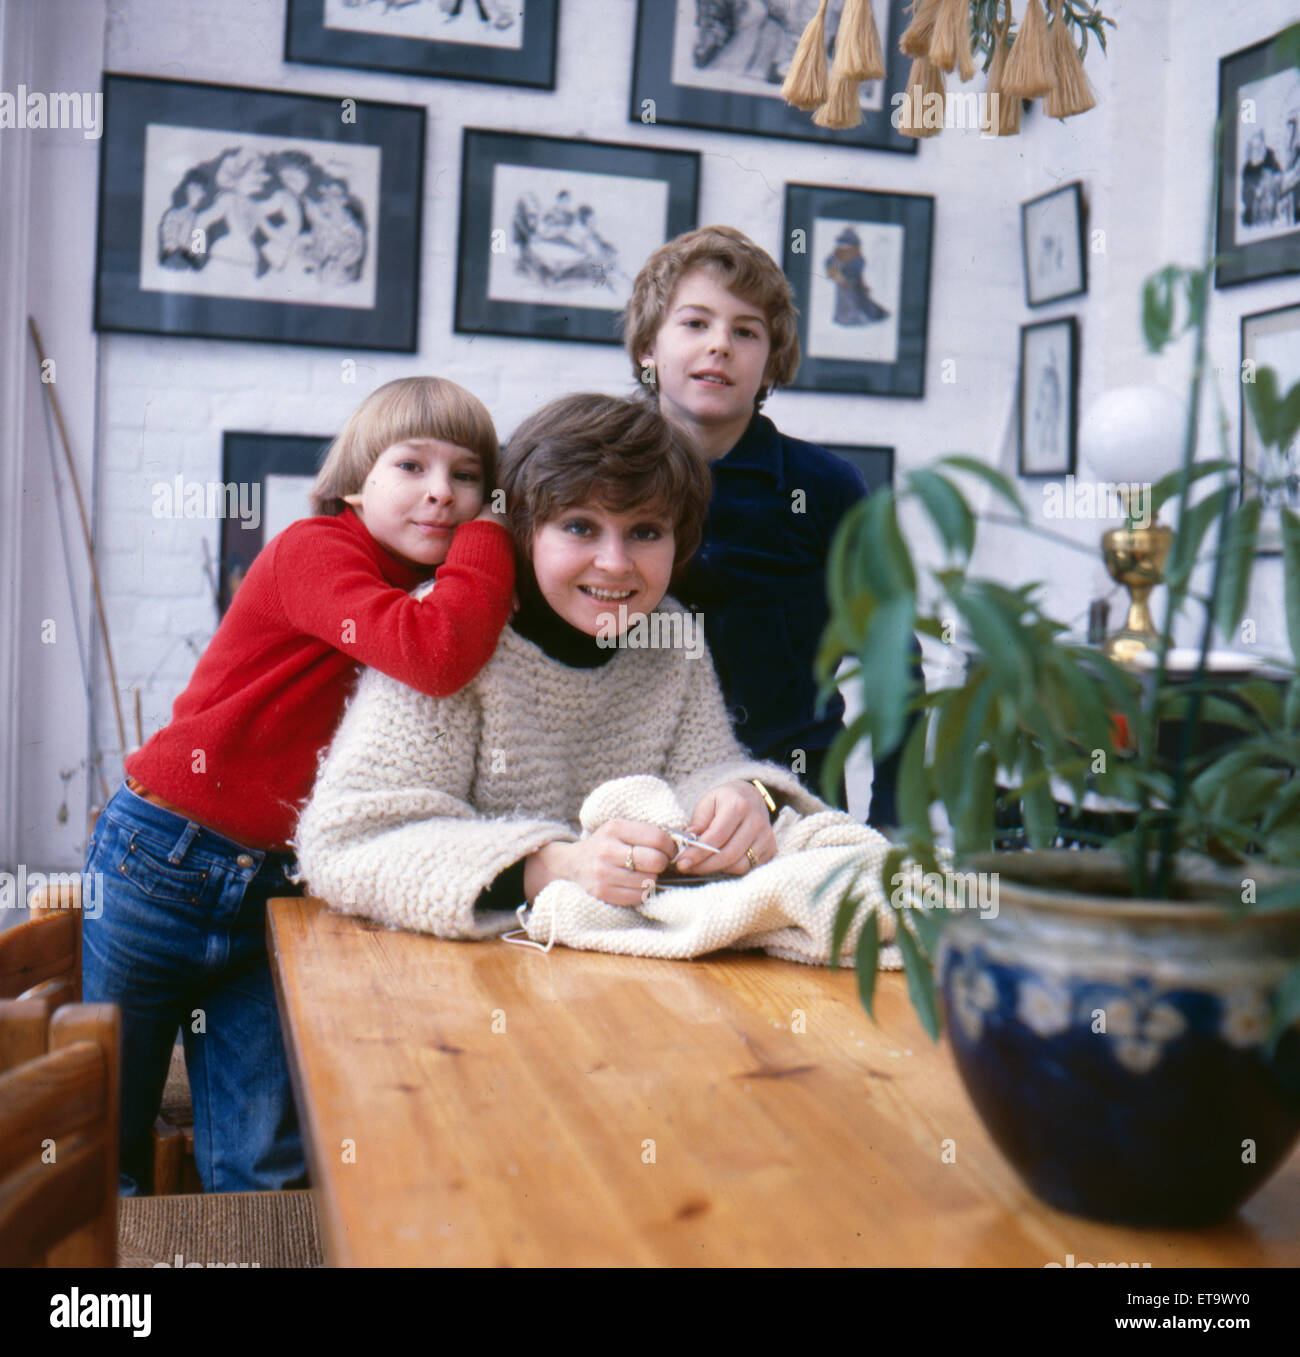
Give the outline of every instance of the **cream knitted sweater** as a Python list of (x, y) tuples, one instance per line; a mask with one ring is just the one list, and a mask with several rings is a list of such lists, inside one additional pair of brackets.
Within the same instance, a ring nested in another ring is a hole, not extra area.
[[(831, 814), (877, 846), (884, 838), (812, 796), (787, 768), (753, 759), (734, 737), (708, 649), (698, 658), (679, 648), (621, 649), (601, 668), (566, 667), (507, 626), (492, 658), (468, 686), (448, 698), (429, 697), (375, 670), (365, 671), (320, 768), (315, 789), (299, 821), (295, 843), (302, 881), (336, 910), (443, 937), (480, 940), (518, 927), (514, 914), (474, 908), (480, 894), (507, 868), (551, 841), (576, 841), (581, 835), (580, 813), (589, 793), (609, 781), (640, 773), (662, 779), (687, 813), (706, 791), (730, 779), (758, 777), (787, 801), (782, 816)], [(681, 611), (681, 605), (666, 595), (658, 611)]]

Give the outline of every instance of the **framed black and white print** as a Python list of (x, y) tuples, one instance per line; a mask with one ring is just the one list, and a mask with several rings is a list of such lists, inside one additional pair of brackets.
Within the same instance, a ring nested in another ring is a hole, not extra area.
[(1219, 110), (1222, 126), (1216, 285), (1220, 288), (1300, 271), (1300, 42), (1293, 33), (1283, 33), (1222, 59), (1219, 68)]
[(293, 522), (312, 515), (308, 497), (320, 464), (333, 439), (329, 437), (265, 434), (228, 431), (223, 434), (222, 476), (225, 487), (235, 486), (241, 507), (251, 511), (240, 516), (228, 515), (222, 519), (218, 607), (222, 617), (261, 547)]
[(95, 329), (410, 352), (416, 351), (425, 108), (105, 74), (105, 132), (102, 138)]
[(893, 487), (895, 448), (875, 445), (824, 444), (827, 450), (849, 462), (861, 472), (870, 492)]
[(1086, 293), (1087, 286), (1084, 211), (1082, 184), (1075, 182), (1022, 204), (1022, 245), (1027, 305), (1034, 307)]
[(918, 398), (924, 395), (924, 385), (934, 200), (929, 196), (787, 184), (785, 197), (784, 270), (796, 296), (802, 361), (792, 386), (797, 389)]
[[(1261, 554), (1281, 553), (1280, 516), (1275, 510), (1284, 506), (1300, 514), (1300, 437), (1293, 439), (1287, 448), (1263, 447), (1246, 403), (1246, 384), (1241, 382), (1241, 462), (1243, 498), (1257, 493), (1263, 504), (1256, 550)], [(1300, 380), (1300, 303), (1241, 318), (1242, 360), (1253, 362), (1255, 372), (1261, 367), (1272, 368), (1277, 378), (1278, 395), (1285, 396)]]
[[(822, 142), (915, 154), (918, 142), (900, 133), (891, 119), (897, 107), (892, 99), (903, 94), (911, 61), (898, 51), (898, 38), (908, 21), (903, 0), (870, 0), (887, 62), (886, 80), (863, 83), (861, 94), (863, 121), (856, 129), (824, 129), (812, 123), (812, 114), (787, 106), (779, 92), (801, 34), (818, 9), (818, 0), (639, 0), (630, 117), (636, 123), (677, 124), (721, 131)], [(827, 48), (832, 45), (845, 0), (830, 0), (826, 18)]]
[(456, 331), (621, 344), (620, 319), (637, 273), (650, 252), (695, 225), (699, 171), (698, 153), (466, 129), (463, 137), (460, 229), (455, 324)]
[(554, 89), (558, 0), (288, 0), (284, 60), (414, 74), (423, 76)]
[(1023, 477), (1053, 477), (1074, 474), (1076, 457), (1078, 365), (1078, 326), (1074, 316), (1021, 327), (1019, 390), (1019, 475)]

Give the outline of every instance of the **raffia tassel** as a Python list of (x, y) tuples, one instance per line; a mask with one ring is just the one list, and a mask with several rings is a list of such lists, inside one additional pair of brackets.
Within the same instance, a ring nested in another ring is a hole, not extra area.
[(804, 111), (820, 108), (828, 99), (828, 65), (826, 52), (825, 21), (829, 0), (821, 0), (817, 12), (809, 22), (800, 38), (781, 89), (784, 102)]
[(826, 103), (814, 113), (812, 120), (815, 125), (826, 128), (841, 130), (859, 126), (863, 120), (859, 98), (859, 81), (853, 78), (837, 79), (832, 76), (829, 96)]
[(831, 80), (851, 79), (858, 81), (883, 79), (887, 75), (880, 36), (872, 9), (871, 0), (846, 0), (836, 34)]
[(901, 52), (916, 59), (927, 58), (938, 12), (943, 0), (912, 0), (911, 8), (912, 20), (900, 36), (899, 45)]
[(1003, 92), (1027, 99), (1037, 98), (1050, 92), (1054, 84), (1046, 20), (1040, 0), (1029, 0), (1023, 21), (1006, 62), (1003, 74)]
[(929, 56), (942, 70), (950, 72), (958, 65), (961, 82), (969, 81), (974, 76), (974, 63), (971, 52), (971, 21), (969, 0), (942, 0), (930, 44)]
[(1083, 113), (1095, 107), (1096, 101), (1081, 60), (1063, 17), (1062, 0), (1053, 0), (1053, 16), (1049, 31), (1049, 42), (1054, 79), (1053, 86), (1044, 103), (1045, 112), (1052, 118), (1063, 118)]
[[(907, 80), (898, 131), (907, 136), (922, 138), (938, 135), (943, 126), (943, 99), (945, 87), (942, 71), (927, 57), (920, 57), (913, 61)], [(930, 117), (928, 126), (925, 116), (927, 107), (938, 109), (938, 118)], [(930, 96), (939, 95), (937, 104)]]
[(1008, 51), (1006, 39), (1008, 25), (1005, 20), (998, 31), (997, 44), (990, 67), (987, 89), (990, 99), (996, 94), (998, 115), (995, 126), (990, 124), (986, 129), (993, 136), (1011, 136), (1020, 134), (1022, 103), (1020, 97), (1006, 93), (1002, 83)]

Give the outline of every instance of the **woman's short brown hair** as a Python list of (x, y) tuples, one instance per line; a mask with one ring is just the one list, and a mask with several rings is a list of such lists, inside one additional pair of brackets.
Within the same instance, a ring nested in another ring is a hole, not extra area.
[(346, 506), (342, 496), (359, 493), (381, 452), (395, 444), (414, 439), (433, 439), (469, 449), (479, 457), (484, 479), (485, 500), (496, 484), (498, 441), (491, 418), (479, 399), (452, 381), (436, 377), (408, 377), (391, 381), (375, 390), (355, 410), (329, 448), (308, 498), (314, 515), (339, 515)]
[(500, 479), (522, 579), (532, 579), (532, 550), (536, 529), (571, 509), (594, 502), (617, 514), (643, 508), (664, 515), (674, 526), (674, 574), (689, 560), (699, 546), (712, 492), (712, 478), (707, 464), (690, 442), (652, 407), (642, 401), (584, 392), (555, 400), (524, 420), (502, 448)]
[(756, 396), (755, 407), (759, 408), (772, 389), (789, 384), (799, 367), (800, 352), (793, 292), (785, 276), (772, 258), (739, 230), (726, 226), (708, 226), (673, 238), (649, 256), (639, 273), (623, 318), (625, 345), (639, 382), (642, 374), (641, 356), (651, 349), (665, 319), (673, 294), (685, 273), (700, 267), (715, 269), (723, 285), (741, 299), (759, 308), (766, 317), (771, 345), (764, 381)]

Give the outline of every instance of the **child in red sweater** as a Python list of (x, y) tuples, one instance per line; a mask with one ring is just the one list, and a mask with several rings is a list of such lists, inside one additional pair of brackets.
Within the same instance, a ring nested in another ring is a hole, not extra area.
[[(379, 388), (354, 412), (325, 458), (310, 497), (316, 516), (291, 524), (260, 551), (174, 709), (171, 722), (126, 760), (127, 777), (94, 825), (84, 871), (100, 873), (102, 910), (95, 920), (83, 916), (84, 999), (120, 1005), (123, 1025), (120, 1192), (127, 1195), (150, 1190), (150, 1139), (178, 1026), (183, 1035), (194, 1106), (195, 1157), (205, 1191), (246, 1191), (302, 1185), (305, 1170), (264, 939), (266, 899), (300, 892), (288, 842), (361, 665), (376, 668), (431, 696), (446, 697), (466, 685), (491, 657), (511, 609), (514, 573), (511, 537), (484, 502), (494, 483), (497, 440), (488, 412), (468, 391), (440, 378), (404, 378)], [(436, 572), (436, 586), (420, 601), (407, 592)]]

